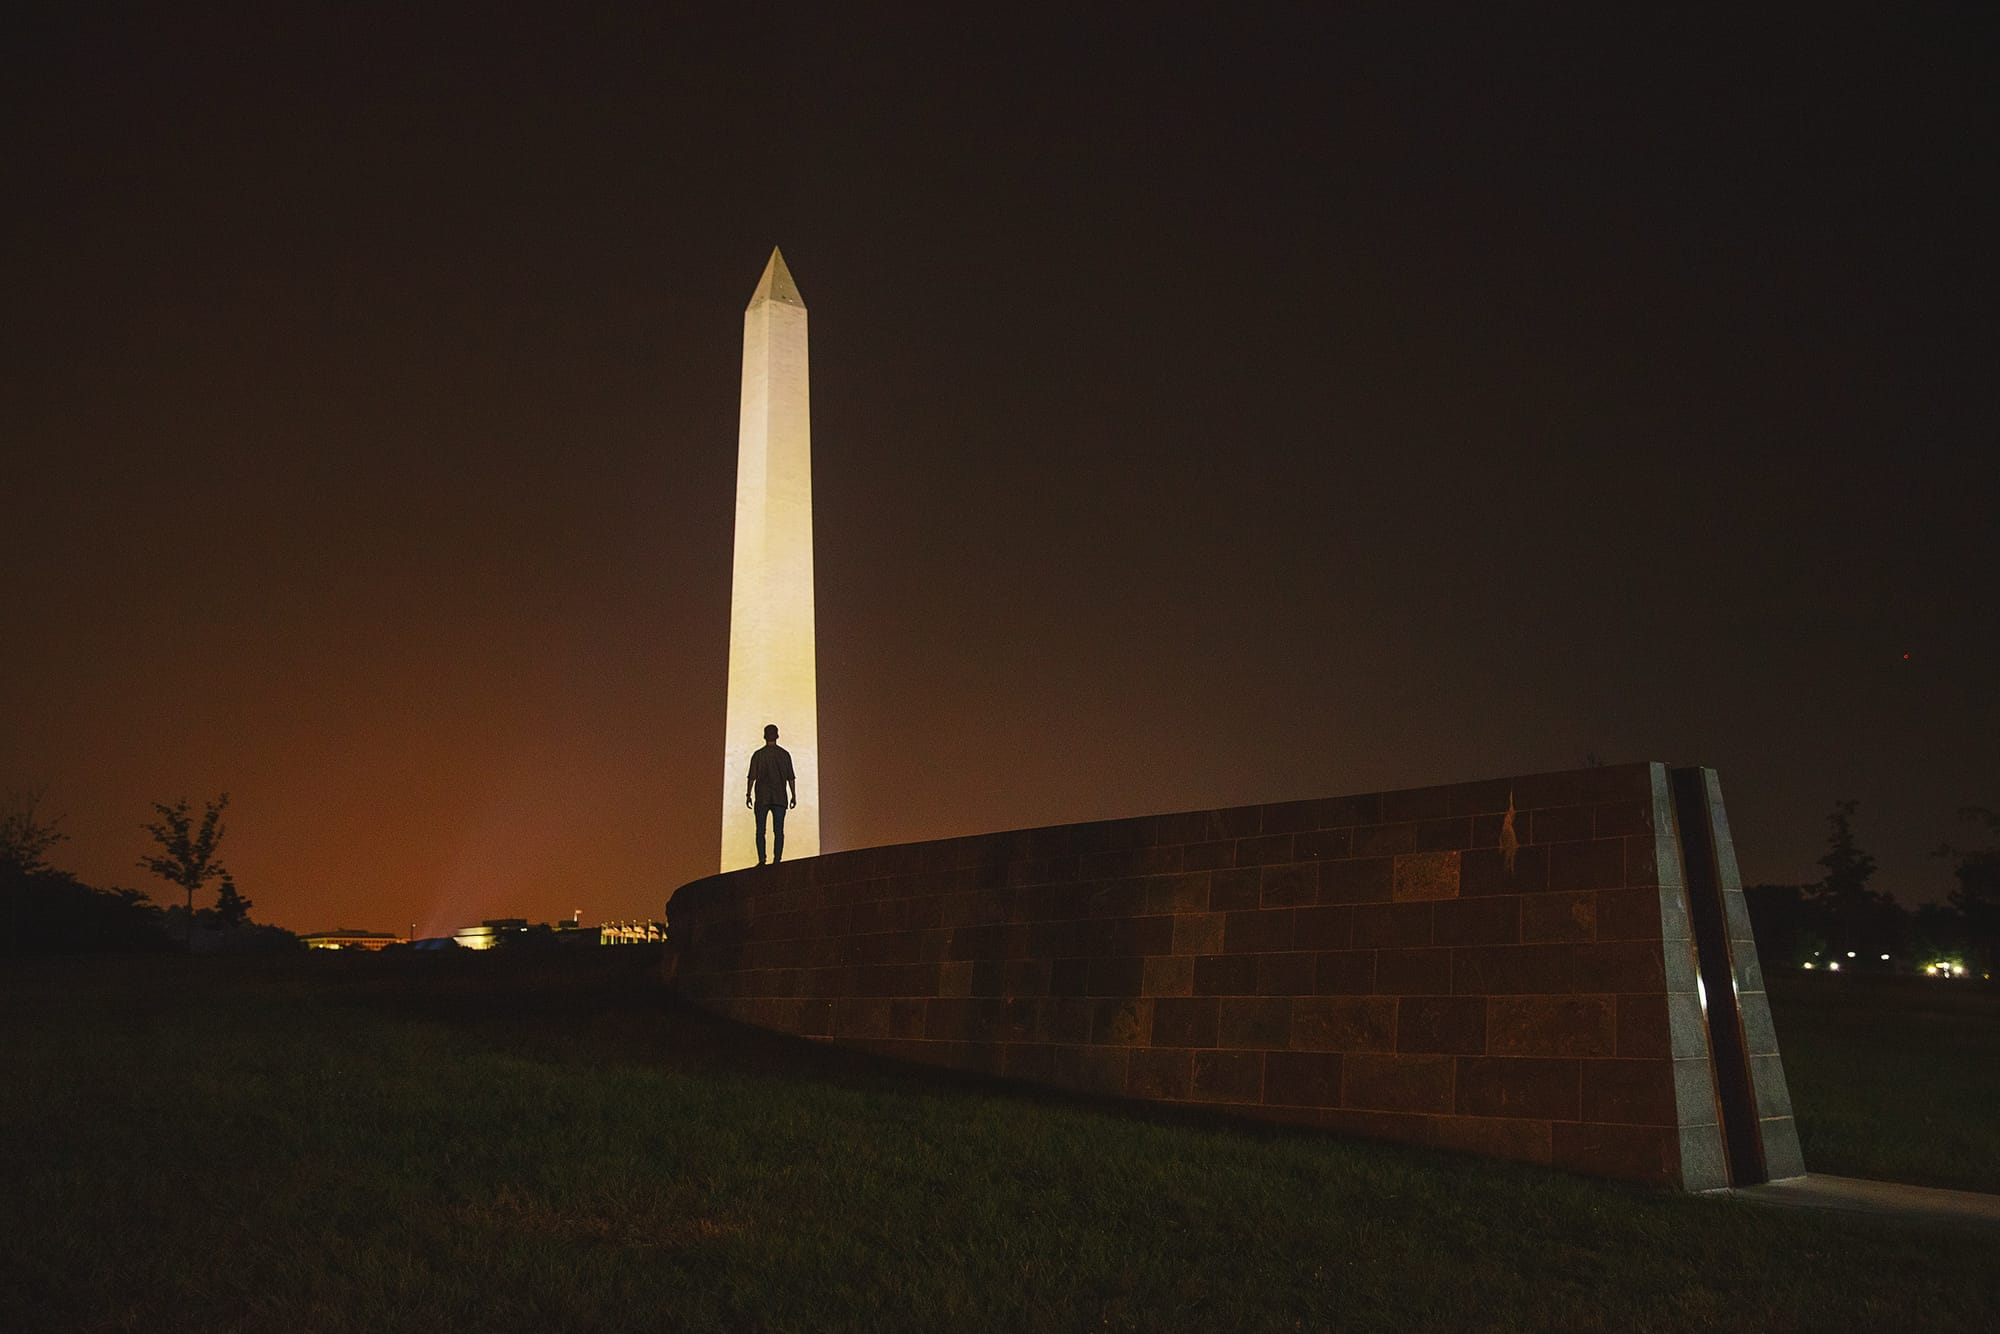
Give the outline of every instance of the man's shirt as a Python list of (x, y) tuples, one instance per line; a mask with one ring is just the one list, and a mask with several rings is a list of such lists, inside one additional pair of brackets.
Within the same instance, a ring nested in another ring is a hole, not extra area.
[(788, 751), (773, 743), (766, 745), (754, 753), (750, 760), (749, 781), (754, 790), (754, 799), (757, 805), (785, 805), (787, 800), (786, 783), (796, 779), (791, 757)]

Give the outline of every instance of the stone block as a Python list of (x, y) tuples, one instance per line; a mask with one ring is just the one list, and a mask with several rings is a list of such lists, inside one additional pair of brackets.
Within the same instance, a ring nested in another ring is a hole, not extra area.
[(1345, 858), (1351, 855), (1351, 832), (1346, 829), (1324, 829), (1294, 834), (1294, 855), (1301, 862), (1318, 861)]
[[(1433, 933), (1437, 945), (1489, 945), (1516, 944), (1522, 939), (1524, 898), (1520, 896), (1492, 896), (1467, 899), (1456, 899), (1437, 903), (1434, 909)], [(1524, 902), (1535, 903), (1552, 896), (1534, 896)]]
[(1593, 839), (1594, 835), (1594, 807), (1587, 805), (1573, 805), (1540, 809), (1530, 813), (1523, 842), (1543, 844)]
[[(1343, 950), (1319, 953), (1315, 957), (1314, 991), (1321, 995), (1350, 994), (1366, 994), (1375, 990), (1377, 952), (1373, 950)], [(1450, 979), (1448, 957), (1446, 963), (1446, 980)]]
[(1670, 992), (1666, 994), (1672, 1057), (1676, 1059), (1702, 1058), (1707, 1059), (1709, 1055), (1709, 1038), (1705, 1016), (1702, 1011), (1698, 996), (1692, 992)]
[(1142, 994), (1148, 996), (1186, 996), (1192, 994), (1193, 986), (1194, 958), (1175, 954), (1145, 958), (1142, 973)]
[(1149, 1042), (1154, 1001), (1146, 998), (1117, 998), (1096, 1001), (1090, 1041), (1099, 1045), (1121, 1046), (1144, 1045)]
[(1287, 1046), (1291, 1029), (1293, 999), (1286, 997), (1233, 996), (1219, 998), (1217, 1046), (1227, 1048), (1283, 1049)]
[(1364, 1054), (1350, 1053), (1343, 1058), (1342, 1107), (1358, 1110), (1442, 1114), (1452, 1111), (1455, 1057), (1440, 1055)]
[(1294, 910), (1279, 908), (1230, 912), (1225, 915), (1223, 948), (1225, 953), (1263, 952), (1289, 949), (1293, 947)]
[(1133, 1050), (1129, 1055), (1126, 1075), (1125, 1094), (1130, 1097), (1155, 1100), (1183, 1100), (1189, 1097), (1192, 1081), (1194, 1052), (1186, 1049), (1155, 1048)]
[(1223, 940), (1224, 913), (1195, 913), (1176, 916), (1173, 920), (1172, 949), (1175, 954), (1188, 955), (1212, 954), (1221, 953)]
[(1699, 968), (1694, 942), (1690, 939), (1666, 939), (1661, 949), (1660, 964), (1664, 981), (1664, 989), (1670, 992), (1697, 992)]
[(1455, 851), (1409, 853), (1393, 857), (1392, 899), (1399, 902), (1446, 899), (1456, 899), (1459, 895), (1461, 853)]
[(1253, 956), (1256, 967), (1254, 992), (1264, 996), (1310, 996), (1316, 992), (1316, 955), (1309, 952), (1288, 952)]
[(1260, 903), (1263, 908), (1286, 908), (1315, 904), (1319, 890), (1319, 866), (1310, 862), (1264, 865), (1260, 871), (1261, 892)]
[(1778, 1053), (1777, 1038), (1767, 999), (1761, 992), (1748, 995), (1738, 994), (1738, 1009), (1746, 1053), (1753, 1056)]
[(1352, 946), (1354, 908), (1347, 906), (1300, 907), (1294, 911), (1294, 942), (1297, 949), (1321, 951), (1346, 949)]
[(1457, 851), (1473, 846), (1472, 837), (1473, 819), (1468, 816), (1455, 816), (1447, 818), (1422, 820), (1418, 822), (1416, 832), (1416, 847), (1418, 852)]
[(1549, 854), (1547, 846), (1523, 845), (1518, 848), (1511, 861), (1502, 847), (1469, 849), (1461, 855), (1460, 896), (1465, 897), (1493, 894), (1539, 893), (1549, 888)]
[(1065, 998), (1043, 1002), (1049, 1042), (1070, 1045), (1084, 1044), (1089, 1040), (1098, 1002), (1084, 998)]
[(1392, 897), (1394, 861), (1389, 857), (1368, 857), (1325, 862), (1320, 865), (1320, 903), (1327, 904), (1387, 903)]
[(1597, 927), (1596, 939), (1606, 941), (1658, 940), (1663, 938), (1660, 890), (1652, 885), (1633, 888), (1595, 891), (1594, 898)]
[(1463, 947), (1452, 950), (1452, 993), (1462, 995), (1537, 994), (1567, 993), (1573, 990), (1603, 990), (1607, 988), (1573, 988), (1575, 950), (1588, 947), (1563, 944)]
[(1616, 1041), (1614, 1055), (1628, 1059), (1669, 1059), (1673, 1054), (1668, 1017), (1668, 997), (1665, 993), (1620, 995), (1615, 997), (1616, 1015)]
[(1219, 840), (1220, 841), (1188, 844), (1182, 848), (1184, 870), (1191, 872), (1234, 867), (1235, 847), (1234, 840)]
[(1582, 1067), (1582, 1120), (1621, 1124), (1678, 1125), (1673, 1063), (1666, 1060), (1587, 1060)]
[(1143, 974), (1143, 960), (1136, 957), (1090, 959), (1088, 965), (1087, 994), (1095, 996), (1138, 996), (1142, 990)]
[(1054, 970), (1054, 964), (1045, 958), (1009, 958), (1000, 985), (1002, 996), (1048, 996), (1048, 981)]
[(1492, 997), (1489, 1003), (1487, 1025), (1487, 1054), (1502, 1056), (1604, 1058), (1616, 1055), (1618, 1011), (1616, 996), (1590, 996), (1517, 995)]
[(1292, 835), (1287, 833), (1239, 839), (1235, 847), (1234, 864), (1239, 867), (1259, 867), (1280, 863), (1288, 863), (1294, 860)]
[(1257, 1103), (1262, 1101), (1264, 1053), (1257, 1051), (1211, 1051), (1197, 1050), (1194, 1054), (1193, 1078), (1190, 1096), (1195, 1102)]
[(1681, 1125), (1719, 1123), (1721, 1119), (1720, 1105), (1710, 1059), (1704, 1056), (1679, 1059), (1671, 1061), (1677, 1119)]
[(1211, 875), (1207, 872), (1155, 876), (1146, 881), (1143, 897), (1143, 910), (1150, 914), (1182, 914), (1208, 910), (1211, 890)]
[(1689, 1126), (1683, 1125), (1679, 1130), (1679, 1183), (1681, 1188), (1688, 1191), (1705, 1191), (1726, 1188), (1729, 1184), (1726, 1155), (1719, 1125)]
[(1583, 943), (1570, 948), (1574, 951), (1574, 989), (1580, 992), (1653, 992), (1667, 989), (1661, 942), (1655, 941)]
[(1596, 895), (1591, 891), (1530, 894), (1521, 898), (1521, 941), (1533, 943), (1551, 943), (1589, 941), (1596, 938), (1597, 926)]
[(1219, 1023), (1219, 1001), (1212, 997), (1171, 998), (1163, 997), (1155, 999), (1151, 1037), (1152, 1046), (1209, 1048), (1216, 1046)]
[(1595, 806), (1595, 837), (1640, 836), (1650, 837), (1656, 833), (1653, 804), (1649, 797), (1600, 803)]
[(1416, 852), (1415, 823), (1395, 823), (1357, 827), (1352, 832), (1353, 854), (1358, 857), (1377, 857)]
[(1457, 1056), (1455, 1111), (1461, 1115), (1548, 1119), (1555, 1121), (1577, 1119), (1579, 1107), (1579, 1061), (1569, 1059)]
[(1253, 995), (1257, 993), (1257, 977), (1258, 957), (1253, 955), (1196, 956), (1193, 963), (1192, 994), (1204, 996), (1237, 995)]
[(973, 963), (969, 961), (943, 962), (939, 966), (939, 995), (945, 997), (969, 997), (972, 993)]
[(1338, 1052), (1300, 1052), (1270, 1051), (1265, 1056), (1263, 1099), (1269, 1105), (1332, 1108), (1340, 1105), (1342, 1057)]
[(1453, 978), (1453, 950), (1445, 948), (1414, 948), (1410, 949), (1383, 949), (1375, 952), (1375, 993), (1392, 995), (1415, 994), (1451, 994)]
[(1624, 887), (1624, 842), (1618, 838), (1549, 844), (1549, 890), (1591, 890)]
[(831, 1037), (834, 1031), (836, 1002), (832, 1000), (817, 1000), (807, 999), (799, 1002), (798, 1031), (800, 1035), (810, 1037)]
[(962, 1041), (982, 1038), (990, 1030), (992, 1013), (997, 1009), (998, 1002), (979, 999), (935, 998), (927, 1003), (924, 1037), (936, 1041)]
[(1261, 869), (1253, 867), (1247, 868), (1218, 870), (1210, 873), (1210, 888), (1209, 907), (1211, 911), (1220, 912), (1258, 909), (1261, 905)]
[(1430, 945), (1433, 941), (1433, 906), (1428, 902), (1369, 904), (1357, 905), (1353, 911), (1353, 942), (1356, 948), (1408, 948)]
[(1802, 1154), (1795, 1124), (1791, 1117), (1760, 1120), (1759, 1127), (1763, 1144), (1766, 1170), (1770, 1180), (1780, 1180), (1805, 1175), (1807, 1170)]
[(1794, 1113), (1781, 1060), (1777, 1053), (1749, 1056), (1748, 1061), (1760, 1120), (1792, 1117)]
[(1486, 997), (1406, 996), (1397, 1002), (1396, 1051), (1408, 1053), (1482, 1054), (1487, 1050), (1487, 1001)]
[(1034, 998), (1002, 999), (990, 1032), (986, 1036), (986, 1040), (1002, 1042), (1040, 1042), (1049, 1040), (1049, 1029), (1044, 1021), (1042, 1001)]
[(1295, 1050), (1389, 1053), (1395, 1050), (1397, 999), (1393, 997), (1362, 996), (1297, 997), (1292, 1003), (1290, 1047)]

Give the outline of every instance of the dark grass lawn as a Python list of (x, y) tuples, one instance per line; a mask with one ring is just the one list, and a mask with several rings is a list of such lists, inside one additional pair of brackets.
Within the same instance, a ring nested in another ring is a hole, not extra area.
[(1160, 1118), (901, 1070), (721, 1024), (664, 999), (638, 953), (604, 950), (558, 960), (306, 958), (264, 965), (166, 960), (56, 963), (0, 971), (0, 1329), (266, 1330), (913, 1329), (1549, 1329), (1993, 1328), (2000, 1325), (2000, 1237), (1991, 1232), (1754, 1208), (1739, 1201), (1655, 1193), (1516, 1167), (1335, 1140)]
[(1800, 972), (1769, 978), (1774, 1019), (1798, 1116), (1805, 1159), (1810, 1170), (2000, 1193), (2000, 988), (1977, 983)]

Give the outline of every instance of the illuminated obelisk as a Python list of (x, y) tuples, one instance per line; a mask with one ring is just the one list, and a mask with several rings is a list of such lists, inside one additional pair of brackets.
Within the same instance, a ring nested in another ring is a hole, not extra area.
[(745, 312), (723, 788), (720, 868), (727, 871), (755, 864), (754, 815), (745, 805), (746, 772), (767, 723), (780, 728), (780, 743), (793, 757), (800, 803), (785, 819), (785, 859), (819, 854), (821, 796), (818, 763), (807, 311), (782, 255), (775, 248)]

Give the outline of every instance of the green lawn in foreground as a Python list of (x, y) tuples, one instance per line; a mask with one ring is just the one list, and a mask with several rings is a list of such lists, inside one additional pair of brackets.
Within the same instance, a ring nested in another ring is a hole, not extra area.
[(1768, 979), (1774, 1017), (1809, 1170), (2000, 1193), (2000, 991), (1982, 984), (1913, 977), (1788, 973)]
[(78, 962), (0, 972), (0, 1144), (0, 1329), (268, 1330), (851, 1329), (1698, 1329), (2000, 1326), (2000, 1240), (1993, 1233), (1764, 1209), (1322, 1137), (1148, 1119), (1101, 1107), (940, 1079), (724, 1025), (666, 1001), (645, 974), (645, 959), (606, 949), (536, 967), (504, 958)]

